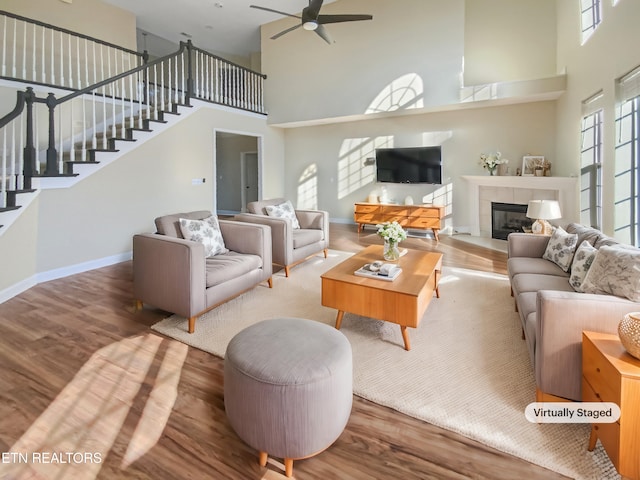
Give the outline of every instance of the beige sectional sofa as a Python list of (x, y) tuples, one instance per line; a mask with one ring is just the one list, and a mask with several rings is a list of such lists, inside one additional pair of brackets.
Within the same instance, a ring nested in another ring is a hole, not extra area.
[(201, 314), (265, 281), (272, 287), (272, 252), (270, 227), (225, 220), (217, 220), (226, 251), (207, 257), (202, 243), (185, 239), (180, 228), (180, 219), (203, 220), (213, 215), (208, 211), (196, 211), (158, 217), (155, 221), (157, 233), (136, 234), (133, 239), (133, 288), (138, 309), (144, 303), (188, 318), (188, 331), (193, 334), (196, 318)]
[[(566, 227), (566, 233), (578, 235), (575, 241), (576, 251), (585, 240), (599, 251), (595, 254), (591, 274), (602, 273), (605, 256), (601, 254), (625, 256), (622, 268), (628, 270), (620, 275), (619, 282), (612, 281), (605, 275), (599, 275), (595, 278), (587, 277), (591, 293), (578, 292), (570, 283), (572, 259), (560, 258), (558, 263), (570, 266), (567, 272), (553, 261), (542, 257), (551, 255), (546, 249), (552, 237), (521, 233), (511, 233), (508, 238), (508, 272), (517, 310), (522, 324), (523, 334), (535, 373), (538, 401), (553, 401), (556, 397), (578, 401), (582, 399), (581, 394), (582, 331), (587, 330), (617, 334), (618, 324), (626, 313), (640, 311), (637, 278), (628, 277), (629, 270), (634, 275), (633, 261), (629, 262), (629, 255), (639, 257), (640, 249), (618, 244), (615, 239), (606, 236), (597, 230), (577, 224), (571, 224)], [(620, 293), (618, 287), (623, 287), (632, 300), (608, 292)], [(572, 281), (578, 290), (582, 290), (577, 282)], [(600, 270), (595, 273), (596, 260)], [(594, 287), (593, 282), (603, 284)]]

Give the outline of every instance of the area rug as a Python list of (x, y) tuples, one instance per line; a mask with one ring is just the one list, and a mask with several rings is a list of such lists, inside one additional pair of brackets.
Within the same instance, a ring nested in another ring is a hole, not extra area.
[[(599, 442), (593, 453), (586, 450), (590, 427), (585, 424), (531, 424), (524, 417), (525, 407), (534, 400), (535, 382), (525, 342), (521, 340), (520, 322), (514, 310), (507, 276), (444, 266), (440, 287), (440, 299), (434, 297), (418, 329), (409, 329), (412, 350), (405, 352), (399, 326), (346, 313), (340, 328), (352, 344), (354, 371), (354, 393), (371, 401), (460, 434), (505, 452), (573, 478), (584, 479), (614, 479), (619, 477)], [(301, 317), (333, 325), (337, 311), (321, 306), (321, 274), (347, 257), (349, 253), (331, 251), (328, 259), (318, 256), (293, 268), (289, 278), (275, 274), (273, 290), (261, 285), (197, 319), (195, 333), (189, 335), (185, 318), (172, 316), (152, 326), (153, 330), (223, 358), (229, 340), (239, 331), (261, 320), (279, 317)]]

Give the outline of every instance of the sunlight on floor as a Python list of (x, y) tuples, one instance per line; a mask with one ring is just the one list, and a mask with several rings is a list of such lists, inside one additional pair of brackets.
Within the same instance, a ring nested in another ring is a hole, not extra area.
[[(0, 465), (0, 478), (46, 478), (67, 479), (74, 478), (91, 479), (97, 476), (121, 429), (147, 377), (164, 339), (152, 334), (148, 334), (124, 339), (106, 346), (95, 352), (40, 416), (11, 448), (15, 460)], [(168, 420), (177, 395), (176, 390), (182, 366), (188, 349), (187, 345), (171, 341), (155, 379), (153, 390), (147, 400), (142, 417), (130, 442), (123, 463), (124, 468), (149, 450), (157, 441)]]

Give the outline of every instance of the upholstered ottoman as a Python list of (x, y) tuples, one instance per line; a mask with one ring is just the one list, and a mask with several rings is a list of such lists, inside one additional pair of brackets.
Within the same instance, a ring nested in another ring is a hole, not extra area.
[(293, 460), (310, 457), (328, 448), (342, 433), (350, 415), (352, 404), (352, 354), (350, 344), (344, 335), (333, 327), (315, 321), (295, 318), (281, 318), (262, 321), (243, 330), (232, 339), (227, 347), (224, 364), (224, 400), (226, 412), (232, 427), (241, 439), (259, 452), (260, 465), (265, 467), (268, 455), (284, 459), (286, 477), (292, 476)]

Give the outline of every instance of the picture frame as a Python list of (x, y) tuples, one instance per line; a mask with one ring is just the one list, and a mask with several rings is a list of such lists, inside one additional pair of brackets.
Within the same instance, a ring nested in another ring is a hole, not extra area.
[(529, 156), (523, 156), (522, 165), (522, 176), (534, 176), (536, 168), (543, 168), (545, 157), (543, 156), (533, 156), (527, 155)]

